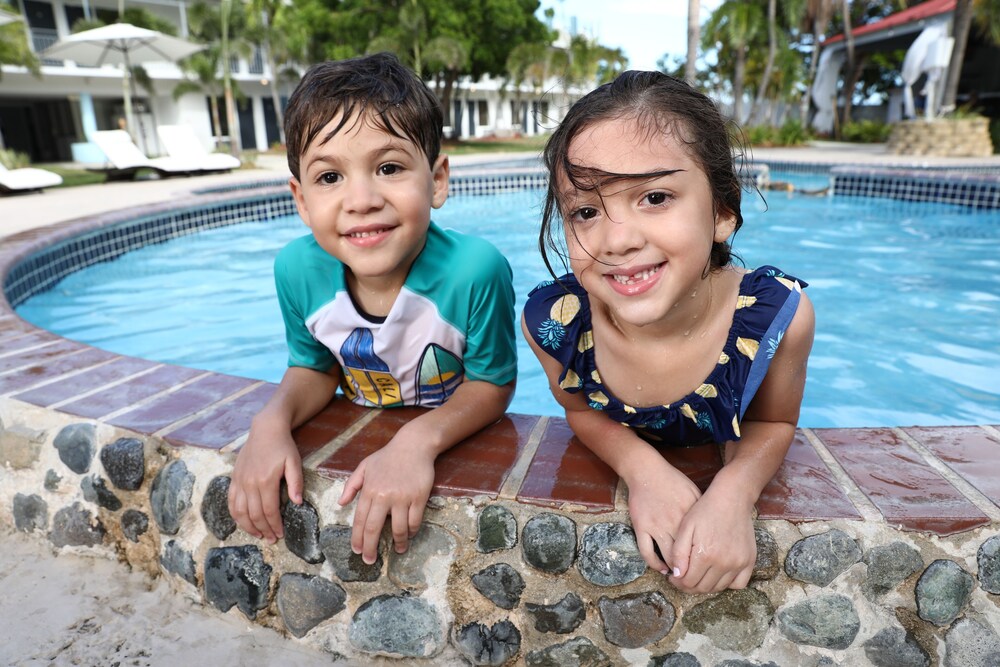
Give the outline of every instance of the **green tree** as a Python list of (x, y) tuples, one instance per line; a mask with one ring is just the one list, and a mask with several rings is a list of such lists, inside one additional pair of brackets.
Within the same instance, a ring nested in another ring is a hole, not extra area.
[(712, 14), (702, 30), (704, 48), (714, 49), (721, 54), (727, 52), (734, 54), (732, 74), (733, 117), (738, 123), (743, 121), (743, 103), (748, 47), (757, 35), (761, 33), (766, 25), (763, 13), (758, 3), (741, 0), (725, 0)]
[[(37, 78), (41, 78), (40, 62), (29, 45), (23, 19), (0, 26), (0, 65), (12, 65), (25, 67)], [(8, 6), (0, 3), (0, 10), (8, 14), (15, 14), (18, 12), (6, 11)], [(0, 68), (0, 81), (4, 74)]]
[(288, 4), (283, 0), (247, 0), (247, 36), (261, 51), (271, 74), (268, 81), (269, 90), (276, 116), (280, 144), (285, 144), (283, 108), (278, 90), (278, 83), (289, 62), (304, 58), (305, 52), (304, 44), (307, 39), (301, 33), (303, 24), (288, 16), (296, 11), (294, 5)]

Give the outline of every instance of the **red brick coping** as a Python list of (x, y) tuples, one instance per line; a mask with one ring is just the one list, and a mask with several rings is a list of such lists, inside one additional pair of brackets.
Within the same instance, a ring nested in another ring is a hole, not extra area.
[[(882, 522), (891, 527), (948, 535), (1000, 520), (1000, 425), (973, 426), (835, 429), (798, 429), (788, 457), (757, 503), (759, 518), (798, 521), (848, 519)], [(161, 437), (172, 445), (231, 451), (244, 441), (251, 419), (275, 390), (274, 384), (118, 355), (56, 336), (19, 319), (4, 296), (0, 301), (0, 396), (124, 428), (142, 435)], [(512, 499), (528, 504), (594, 512), (625, 508), (618, 477), (574, 438), (564, 419), (512, 413), (439, 457), (434, 494)], [(306, 468), (324, 477), (339, 478), (350, 472), (362, 458), (383, 445), (419, 408), (364, 409), (339, 398), (294, 433)], [(0, 282), (20, 260), (55, 242), (118, 220), (164, 210), (160, 205), (56, 225), (6, 238), (0, 250)], [(704, 446), (664, 452), (667, 459), (705, 489), (722, 462), (717, 446)]]

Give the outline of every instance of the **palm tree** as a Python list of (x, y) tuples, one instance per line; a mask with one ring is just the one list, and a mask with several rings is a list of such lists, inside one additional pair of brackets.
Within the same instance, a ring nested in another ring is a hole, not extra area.
[(755, 113), (763, 106), (763, 102), (767, 94), (777, 52), (777, 0), (768, 0), (768, 15), (767, 19), (768, 31), (768, 55), (763, 75), (749, 115), (749, 121), (753, 123)]
[(295, 41), (290, 34), (298, 24), (293, 21), (286, 20), (286, 15), (294, 10), (294, 6), (281, 0), (248, 0), (249, 13), (248, 18), (249, 35), (258, 41), (271, 75), (268, 82), (273, 106), (275, 111), (280, 143), (285, 144), (283, 109), (277, 87), (280, 74), (277, 63), (280, 59), (284, 63), (305, 55), (294, 53), (292, 45)]
[(747, 48), (765, 23), (758, 4), (741, 0), (725, 0), (712, 14), (703, 30), (703, 40), (716, 49), (725, 49), (736, 55), (732, 84), (734, 102), (733, 117), (737, 122), (742, 122), (743, 112), (743, 100), (746, 70)]
[(800, 102), (800, 117), (804, 126), (808, 118), (812, 85), (815, 78), (819, 55), (821, 39), (825, 32), (833, 14), (833, 0), (807, 0), (801, 10), (802, 21), (800, 25), (802, 30), (813, 34), (812, 50), (806, 82), (806, 88)]
[(957, 0), (955, 9), (953, 30), (954, 44), (947, 75), (947, 83), (942, 102), (942, 110), (949, 111), (955, 108), (959, 81), (968, 41), (968, 35), (974, 23), (985, 38), (996, 45), (1000, 45), (1000, 5), (994, 0)]
[(435, 78), (438, 83), (435, 87), (446, 119), (450, 118), (452, 96), (455, 84), (460, 73), (468, 67), (470, 62), (470, 50), (463, 42), (455, 38), (444, 36), (440, 36), (430, 40), (424, 49), (425, 60), (428, 70), (436, 73)]
[(697, 52), (700, 41), (700, 0), (688, 0), (687, 21), (687, 56), (684, 68), (684, 78), (687, 83), (692, 86), (696, 86), (696, 66)]

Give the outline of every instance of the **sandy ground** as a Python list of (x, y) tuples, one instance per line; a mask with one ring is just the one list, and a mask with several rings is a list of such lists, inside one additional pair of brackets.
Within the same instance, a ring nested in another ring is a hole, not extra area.
[(69, 665), (112, 667), (135, 667), (192, 665), (237, 666), (294, 665), (304, 667), (335, 665), (332, 655), (298, 645), (274, 631), (248, 623), (235, 611), (225, 614), (201, 606), (170, 590), (163, 578), (152, 580), (113, 560), (85, 555), (62, 554), (57, 557), (44, 540), (0, 528), (0, 665), (34, 666)]

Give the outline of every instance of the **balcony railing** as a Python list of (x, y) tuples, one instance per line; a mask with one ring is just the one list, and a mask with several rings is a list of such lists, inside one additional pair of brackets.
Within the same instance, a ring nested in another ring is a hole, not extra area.
[[(58, 40), (58, 34), (57, 30), (51, 29), (31, 28), (30, 31), (32, 42), (32, 46), (36, 54), (40, 53)], [(63, 60), (46, 59), (42, 59), (42, 64), (50, 66), (59, 66), (63, 65)]]

